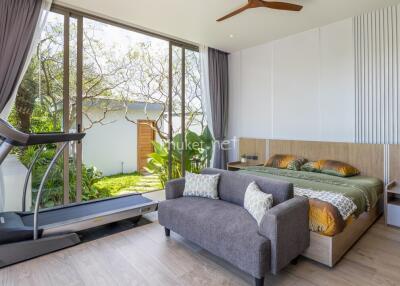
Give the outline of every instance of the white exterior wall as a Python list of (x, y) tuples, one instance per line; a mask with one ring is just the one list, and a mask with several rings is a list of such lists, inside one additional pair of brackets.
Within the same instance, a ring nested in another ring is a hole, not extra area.
[[(15, 155), (10, 154), (5, 160), (2, 165), (2, 169), (4, 184), (4, 209), (1, 211), (22, 211), (22, 201), (23, 189), (25, 178), (27, 174), (27, 168), (19, 161)], [(26, 206), (27, 210), (29, 210), (31, 205), (31, 183), (29, 182), (27, 191)]]
[[(137, 125), (127, 121), (124, 117), (125, 110), (108, 112), (104, 122), (109, 124), (102, 125), (97, 124), (85, 131), (86, 135), (83, 141), (83, 163), (88, 166), (94, 166), (101, 171), (105, 175), (117, 174), (122, 172), (126, 173), (130, 172), (137, 171)], [(135, 120), (141, 119), (146, 120), (148, 115), (150, 120), (156, 119), (160, 111), (148, 111), (146, 116), (143, 111), (137, 110), (132, 110), (128, 113), (130, 119)], [(92, 120), (103, 116), (103, 111), (92, 107), (89, 115)], [(89, 121), (84, 117), (83, 123), (84, 127), (89, 125)]]

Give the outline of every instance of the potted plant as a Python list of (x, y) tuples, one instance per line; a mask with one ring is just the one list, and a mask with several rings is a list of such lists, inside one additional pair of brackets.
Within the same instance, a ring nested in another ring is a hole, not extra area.
[(245, 163), (243, 164), (247, 163), (247, 158), (246, 154), (242, 154), (244, 155), (241, 155), (241, 163)]

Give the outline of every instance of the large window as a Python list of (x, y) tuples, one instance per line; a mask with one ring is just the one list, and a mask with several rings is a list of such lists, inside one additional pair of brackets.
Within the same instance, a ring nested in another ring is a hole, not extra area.
[[(199, 54), (196, 47), (155, 35), (139, 32), (128, 27), (70, 11), (61, 7), (51, 12), (32, 61), (22, 82), (9, 121), (23, 132), (78, 131), (86, 132), (86, 136), (82, 142), (70, 144), (46, 183), (46, 191), (41, 207), (49, 207), (77, 201), (97, 199), (133, 192), (147, 192), (163, 188), (168, 179), (182, 176), (186, 170), (196, 172), (209, 163), (211, 152), (211, 139), (207, 128), (201, 99)], [(31, 184), (33, 199), (47, 164), (59, 146), (51, 144), (45, 151), (33, 171)], [(26, 169), (38, 146), (24, 149), (16, 149), (13, 154)]]

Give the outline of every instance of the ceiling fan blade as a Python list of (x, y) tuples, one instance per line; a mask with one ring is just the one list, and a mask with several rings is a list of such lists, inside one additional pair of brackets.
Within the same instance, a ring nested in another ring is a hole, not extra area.
[(219, 19), (216, 21), (220, 22), (236, 15), (246, 10), (251, 8), (249, 4), (246, 5), (234, 11)]
[(289, 3), (281, 2), (277, 2), (261, 1), (263, 2), (265, 7), (273, 9), (283, 10), (292, 11), (301, 11), (303, 7), (304, 6)]

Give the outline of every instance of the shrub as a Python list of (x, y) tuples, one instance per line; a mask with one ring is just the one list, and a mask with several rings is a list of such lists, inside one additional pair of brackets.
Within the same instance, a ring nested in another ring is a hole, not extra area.
[[(212, 153), (212, 139), (211, 134), (207, 127), (203, 131), (201, 135), (199, 135), (191, 131), (186, 131), (186, 145), (185, 150), (181, 149), (182, 135), (178, 133), (173, 139), (171, 155), (172, 161), (172, 167), (171, 178), (174, 179), (182, 177), (182, 171), (181, 173), (182, 165), (181, 159), (182, 152), (185, 152), (185, 170), (194, 173), (199, 173), (204, 168), (208, 166), (210, 162)], [(164, 143), (153, 142), (154, 152), (150, 154), (147, 166), (145, 169), (149, 172), (158, 176), (164, 189), (168, 178), (168, 144)]]
[[(63, 165), (62, 157), (60, 157), (50, 173), (45, 183), (40, 207), (45, 208), (52, 207), (63, 204), (64, 194)], [(82, 167), (82, 200), (89, 200), (109, 197), (112, 194), (107, 190), (98, 190), (93, 185), (96, 180), (100, 178), (102, 174), (94, 167), (88, 167), (84, 165)], [(35, 202), (37, 194), (41, 181), (46, 170), (57, 150), (54, 145), (49, 145), (45, 151), (44, 150), (39, 159), (34, 166), (32, 174), (32, 203)], [(69, 185), (70, 183), (69, 197), (71, 201), (75, 201), (76, 197), (76, 162), (73, 158), (69, 158)], [(23, 164), (28, 167), (33, 158), (34, 155), (38, 148), (39, 147), (31, 147), (18, 149), (15, 153)]]

